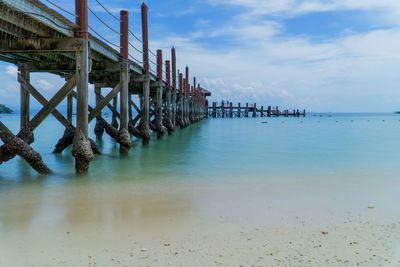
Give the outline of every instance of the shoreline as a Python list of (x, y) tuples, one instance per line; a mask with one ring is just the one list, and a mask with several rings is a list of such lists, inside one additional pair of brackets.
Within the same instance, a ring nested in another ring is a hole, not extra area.
[(171, 181), (163, 183), (142, 181), (96, 184), (77, 183), (67, 187), (63, 185), (40, 188), (35, 187), (13, 190), (0, 195), (0, 230), (0, 266), (96, 266), (185, 266), (189, 263), (195, 266), (363, 266), (375, 265), (392, 266), (400, 263), (400, 214), (395, 204), (400, 197), (395, 190), (400, 184), (396, 179), (372, 177), (347, 177), (347, 183), (327, 177), (319, 184), (312, 179), (302, 180), (279, 179), (260, 181), (260, 179), (232, 180), (228, 183), (223, 179), (216, 181)]

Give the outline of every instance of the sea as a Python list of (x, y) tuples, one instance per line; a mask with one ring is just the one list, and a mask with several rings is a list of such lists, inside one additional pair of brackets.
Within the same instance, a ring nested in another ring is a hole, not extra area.
[[(117, 183), (121, 181), (176, 181), (188, 183), (197, 179), (209, 179), (213, 181), (224, 178), (243, 179), (250, 177), (263, 177), (263, 179), (277, 179), (294, 175), (299, 177), (333, 175), (339, 176), (354, 175), (400, 175), (400, 143), (399, 139), (400, 127), (400, 115), (387, 113), (310, 113), (306, 117), (212, 118), (203, 120), (184, 129), (176, 128), (173, 134), (164, 136), (162, 140), (157, 140), (156, 134), (152, 134), (150, 145), (143, 147), (140, 140), (132, 138), (133, 146), (128, 156), (120, 156), (119, 145), (105, 133), (102, 139), (96, 141), (101, 151), (90, 164), (89, 175), (77, 177), (74, 173), (74, 159), (71, 154), (71, 146), (61, 154), (52, 154), (53, 149), (65, 128), (51, 116), (35, 130), (35, 141), (31, 146), (41, 154), (44, 161), (55, 174), (47, 176), (39, 175), (21, 158), (17, 157), (0, 165), (0, 191), (32, 185), (45, 186), (61, 186), (85, 181)], [(19, 122), (19, 115), (1, 115), (0, 120), (13, 131), (17, 133)], [(92, 123), (90, 127), (90, 137), (95, 140)]]

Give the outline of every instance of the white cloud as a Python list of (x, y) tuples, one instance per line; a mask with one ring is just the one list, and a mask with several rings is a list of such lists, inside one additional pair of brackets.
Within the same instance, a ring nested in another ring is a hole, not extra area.
[(9, 75), (15, 76), (16, 78), (18, 71), (18, 70), (16, 66), (12, 66), (10, 65), (6, 67), (6, 73)]
[(41, 79), (37, 81), (38, 85), (39, 88), (44, 90), (48, 92), (53, 91), (51, 90), (55, 90), (54, 86), (49, 82), (47, 80)]

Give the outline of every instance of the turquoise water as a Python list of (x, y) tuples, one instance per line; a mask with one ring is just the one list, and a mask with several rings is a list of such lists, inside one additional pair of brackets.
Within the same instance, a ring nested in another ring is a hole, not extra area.
[[(133, 147), (129, 156), (121, 157), (118, 152), (118, 145), (105, 134), (102, 141), (97, 142), (103, 154), (99, 156), (91, 163), (89, 176), (77, 178), (74, 175), (74, 159), (71, 155), (70, 148), (61, 155), (55, 155), (51, 153), (58, 139), (62, 136), (63, 128), (54, 118), (49, 118), (36, 130), (33, 148), (37, 150), (55, 174), (50, 176), (42, 176), (37, 174), (21, 159), (17, 157), (9, 162), (0, 165), (0, 189), (23, 186), (27, 184), (55, 184), (72, 183), (78, 180), (102, 181), (133, 180), (162, 180), (166, 181), (170, 179), (188, 181), (195, 179), (216, 179), (233, 177), (237, 179), (255, 176), (270, 179), (295, 175), (301, 177), (331, 174), (336, 176), (359, 175), (400, 175), (400, 141), (398, 137), (400, 130), (400, 116), (393, 114), (311, 114), (305, 118), (242, 118), (208, 119), (182, 130), (178, 129), (170, 136), (165, 136), (163, 140), (157, 140), (154, 134), (150, 146), (142, 147), (140, 140), (133, 139)], [(0, 120), (15, 132), (20, 121), (17, 115), (2, 115)], [(94, 137), (92, 123), (90, 133)]]

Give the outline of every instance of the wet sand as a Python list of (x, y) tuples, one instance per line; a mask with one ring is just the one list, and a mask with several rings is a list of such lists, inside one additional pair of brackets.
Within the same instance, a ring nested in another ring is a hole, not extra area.
[(400, 182), (395, 176), (347, 177), (332, 175), (323, 179), (319, 177), (290, 177), (275, 179), (233, 177), (220, 179), (200, 178), (195, 181), (127, 181), (110, 183), (90, 182), (81, 182), (65, 185), (58, 184), (42, 186), (36, 184), (0, 191), (0, 266), (256, 266), (400, 266), (400, 220), (399, 195)]

